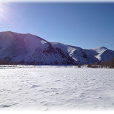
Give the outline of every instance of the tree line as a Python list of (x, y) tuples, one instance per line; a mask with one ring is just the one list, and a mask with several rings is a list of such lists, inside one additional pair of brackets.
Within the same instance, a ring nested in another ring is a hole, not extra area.
[[(108, 68), (114, 68), (114, 57), (113, 59), (107, 62), (96, 62), (92, 64), (87, 64), (87, 67), (94, 68), (105, 68), (103, 67)], [(39, 64), (35, 61), (31, 62), (33, 63), (28, 63), (23, 61), (19, 62), (14, 62), (0, 59), (0, 65), (28, 65), (26, 64), (30, 65), (28, 64), (34, 65)], [(81, 68), (81, 66), (82, 65), (78, 64), (78, 68)], [(69, 65), (70, 65), (70, 64), (69, 63)]]
[(0, 65), (27, 65), (27, 62), (22, 62), (24, 61), (20, 62), (15, 62), (4, 60), (0, 59)]
[(113, 59), (108, 61), (109, 62), (96, 62), (92, 64), (88, 64), (87, 67), (96, 68), (114, 68), (114, 57)]
[(17, 63), (18, 62), (14, 62), (5, 60), (0, 59), (0, 65), (16, 65)]

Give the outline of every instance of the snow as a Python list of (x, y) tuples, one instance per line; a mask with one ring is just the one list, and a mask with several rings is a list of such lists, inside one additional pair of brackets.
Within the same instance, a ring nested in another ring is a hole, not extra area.
[(0, 110), (11, 110), (9, 109), (18, 110), (36, 110), (40, 111), (45, 110), (55, 110), (53, 111), (60, 110), (65, 110), (63, 111), (71, 110), (75, 111), (80, 110), (114, 110), (114, 69), (103, 69), (81, 68), (77, 68), (74, 66), (69, 67), (65, 66), (16, 66), (8, 66), (10, 67), (5, 66), (1, 66), (0, 69)]
[(106, 47), (101, 46), (93, 49), (85, 49), (85, 51), (96, 57), (99, 61), (107, 62), (113, 59), (114, 57), (114, 51), (106, 48)]
[(105, 51), (106, 49), (107, 51), (107, 48), (103, 46), (98, 47), (91, 50), (93, 50), (97, 52), (97, 53), (101, 53)]
[[(97, 59), (93, 56), (93, 55), (88, 53), (88, 51), (86, 51), (83, 49), (79, 47), (68, 45), (55, 42), (51, 42), (51, 43), (53, 47), (61, 49), (65, 54), (66, 52), (66, 56), (68, 56), (69, 55), (75, 62), (79, 64), (86, 63), (93, 63), (99, 60)], [(84, 56), (85, 54), (85, 58)]]
[(108, 50), (108, 49), (104, 51), (96, 56), (97, 59), (98, 57), (98, 61), (99, 60), (107, 62), (113, 59), (114, 57), (114, 51), (110, 50)]
[(106, 49), (107, 51), (107, 48), (102, 46), (99, 47), (98, 47), (91, 49), (86, 49), (84, 50), (94, 56), (99, 55), (97, 54), (102, 54)]
[(81, 50), (83, 48), (73, 46), (60, 43), (56, 42), (51, 42), (52, 46), (56, 48), (59, 48), (66, 53), (70, 53), (74, 51), (75, 50)]
[(31, 58), (33, 59), (29, 58), (34, 55), (35, 51), (39, 48), (43, 49), (42, 50), (46, 47), (47, 43), (46, 40), (44, 40), (39, 37), (28, 33), (26, 34), (15, 33), (13, 32), (7, 31), (5, 32), (0, 32), (0, 57), (1, 59), (8, 58), (12, 59), (12, 61), (18, 61), (16, 62), (24, 61), (31, 62), (30, 60), (34, 61), (34, 57)]

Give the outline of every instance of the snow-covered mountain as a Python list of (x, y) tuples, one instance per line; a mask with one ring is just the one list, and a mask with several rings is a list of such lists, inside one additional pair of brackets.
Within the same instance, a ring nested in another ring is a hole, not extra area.
[(96, 57), (99, 61), (106, 62), (107, 62), (113, 59), (114, 57), (114, 51), (106, 48), (106, 47), (101, 46), (93, 49), (87, 49), (89, 50), (86, 49), (85, 51)]
[(64, 44), (55, 42), (49, 42), (35, 35), (29, 34), (30, 33), (25, 34), (19, 33), (15, 33), (10, 31), (6, 31), (4, 32), (0, 32), (0, 59), (15, 62), (26, 62), (30, 64), (33, 64), (34, 62), (37, 64), (64, 64), (62, 65), (69, 64), (78, 64), (89, 63), (93, 63), (100, 60), (101, 61), (107, 61), (112, 58), (114, 57), (114, 51), (108, 49), (104, 47), (100, 47), (93, 49), (82, 49), (82, 48)]

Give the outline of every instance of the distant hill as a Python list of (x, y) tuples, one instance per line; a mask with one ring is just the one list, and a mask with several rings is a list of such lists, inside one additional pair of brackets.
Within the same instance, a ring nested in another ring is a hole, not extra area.
[(22, 63), (27, 62), (27, 64), (32, 64), (49, 65), (59, 65), (80, 64), (87, 64), (96, 62), (101, 61), (107, 61), (111, 60), (114, 56), (114, 51), (110, 50), (105, 47), (99, 47), (92, 49), (82, 49), (82, 48), (64, 44), (55, 42), (49, 42), (35, 35), (29, 34), (30, 33), (25, 34), (19, 33), (15, 33), (10, 31), (6, 31), (4, 32), (0, 32), (0, 59), (15, 62)]
[(93, 48), (95, 49), (90, 49), (86, 50), (87, 52), (96, 57), (99, 61), (103, 62), (107, 62), (113, 59), (114, 57), (114, 51), (106, 48), (107, 47), (100, 46), (102, 47)]

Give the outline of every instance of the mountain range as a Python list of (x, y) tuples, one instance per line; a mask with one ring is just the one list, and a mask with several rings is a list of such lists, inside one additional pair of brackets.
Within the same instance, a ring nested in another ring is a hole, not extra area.
[(9, 31), (3, 31), (5, 32), (0, 32), (0, 59), (15, 62), (22, 63), (26, 62), (29, 64), (33, 64), (35, 61), (35, 64), (46, 65), (67, 65), (71, 64), (73, 65), (84, 64), (88, 64), (96, 62), (100, 62), (100, 61), (104, 62), (104, 61), (106, 62), (114, 58), (114, 51), (102, 46), (92, 49), (83, 49), (80, 47), (73, 46), (55, 42), (49, 42), (42, 38), (28, 33), (17, 33)]

